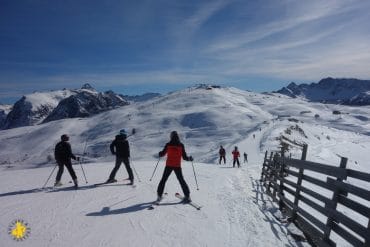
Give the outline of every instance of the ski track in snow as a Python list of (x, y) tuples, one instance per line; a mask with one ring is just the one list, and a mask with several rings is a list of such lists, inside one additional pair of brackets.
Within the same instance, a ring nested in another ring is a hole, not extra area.
[[(28, 246), (73, 246), (76, 242), (81, 246), (122, 246), (125, 242), (132, 246), (190, 246), (248, 246), (283, 246), (290, 243), (283, 226), (261, 212), (259, 205), (254, 202), (255, 194), (252, 184), (259, 174), (259, 166), (230, 169), (223, 165), (199, 164), (195, 165), (199, 175), (199, 192), (195, 188), (195, 183), (191, 168), (185, 163), (183, 168), (185, 178), (191, 189), (193, 201), (204, 206), (199, 211), (189, 205), (181, 204), (174, 194), (182, 191), (173, 173), (166, 184), (167, 195), (163, 200), (163, 205), (159, 205), (153, 210), (146, 209), (155, 198), (155, 192), (163, 167), (158, 172), (155, 181), (138, 183), (136, 188), (125, 186), (109, 186), (93, 188), (90, 184), (81, 184), (79, 191), (63, 187), (57, 190), (27, 193), (16, 193), (26, 186), (36, 186), (34, 177), (42, 177), (50, 171), (46, 168), (31, 169), (23, 178), (26, 183), (8, 188), (2, 187), (0, 195), (1, 221), (0, 225), (2, 229), (15, 218), (22, 218), (30, 224), (32, 230), (30, 238), (25, 240)], [(96, 164), (89, 164), (85, 166), (91, 180), (106, 173), (106, 167)], [(153, 168), (153, 162), (137, 162), (137, 169), (142, 177), (149, 177)], [(0, 234), (0, 246), (17, 246), (17, 242), (11, 240), (7, 234)], [(0, 174), (0, 180), (9, 182), (14, 171), (5, 171)], [(3, 193), (13, 189), (14, 194), (8, 195)], [(64, 174), (62, 178), (69, 180), (69, 174)]]

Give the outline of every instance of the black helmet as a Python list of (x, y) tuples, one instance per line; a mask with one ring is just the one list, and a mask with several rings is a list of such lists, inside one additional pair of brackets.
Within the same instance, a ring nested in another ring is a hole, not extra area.
[(61, 140), (64, 141), (68, 141), (69, 140), (69, 136), (67, 134), (63, 134), (61, 137)]
[(171, 142), (172, 141), (179, 142), (179, 136), (177, 132), (178, 131), (172, 131), (170, 135)]

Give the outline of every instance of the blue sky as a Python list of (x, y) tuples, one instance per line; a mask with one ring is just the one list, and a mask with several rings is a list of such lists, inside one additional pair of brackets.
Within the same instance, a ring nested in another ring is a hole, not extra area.
[(99, 90), (112, 90), (126, 94), (138, 94), (146, 92), (166, 92), (186, 87), (198, 83), (212, 83), (260, 92), (278, 89), (292, 81), (300, 83), (315, 82), (325, 77), (353, 77), (363, 79), (370, 79), (370, 1), (362, 0), (325, 1), (259, 0), (251, 1), (241, 0), (197, 1), (155, 0), (140, 1), (92, 0), (0, 0), (0, 102), (8, 102), (35, 90), (39, 91), (65, 88), (78, 88), (85, 83), (90, 83)]

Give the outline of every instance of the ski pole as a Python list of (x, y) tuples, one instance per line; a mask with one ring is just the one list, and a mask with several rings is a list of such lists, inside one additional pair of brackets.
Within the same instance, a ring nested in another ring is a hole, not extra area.
[(83, 172), (83, 173), (85, 180), (86, 184), (88, 183), (85, 173), (85, 172), (82, 165), (82, 160), (86, 153), (87, 143), (87, 139), (86, 139), (84, 148), (83, 152), (82, 157), (78, 160), (80, 165)]
[(192, 160), (192, 166), (195, 179), (197, 187), (197, 190), (199, 190), (197, 179), (194, 167), (193, 162)]
[(79, 163), (83, 172), (84, 177), (87, 185), (88, 182), (85, 174), (85, 171), (84, 170), (81, 162), (79, 158)]
[(160, 160), (160, 156), (158, 159), (158, 161), (156, 165), (152, 175), (149, 181), (151, 181), (154, 175)]
[[(132, 167), (137, 177), (139, 182), (141, 182), (141, 181), (137, 172), (133, 164), (132, 165)], [(129, 162), (131, 163), (133, 162)]]
[(43, 186), (42, 189), (44, 189), (51, 177), (54, 171), (58, 165), (55, 165), (55, 166), (52, 171), (47, 180)]

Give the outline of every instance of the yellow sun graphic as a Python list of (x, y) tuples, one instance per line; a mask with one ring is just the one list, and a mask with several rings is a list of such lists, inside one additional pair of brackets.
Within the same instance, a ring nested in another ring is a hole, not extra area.
[(31, 230), (27, 223), (25, 221), (21, 220), (18, 219), (18, 220), (13, 221), (9, 226), (8, 232), (9, 234), (14, 240), (19, 241), (25, 240), (30, 234), (30, 230)]

